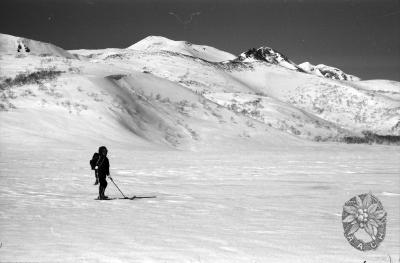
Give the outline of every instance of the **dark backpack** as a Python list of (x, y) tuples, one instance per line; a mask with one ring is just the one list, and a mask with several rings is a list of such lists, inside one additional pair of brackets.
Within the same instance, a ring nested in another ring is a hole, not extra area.
[(94, 153), (94, 154), (91, 160), (90, 161), (90, 165), (92, 170), (95, 170), (95, 168), (99, 159), (99, 153)]

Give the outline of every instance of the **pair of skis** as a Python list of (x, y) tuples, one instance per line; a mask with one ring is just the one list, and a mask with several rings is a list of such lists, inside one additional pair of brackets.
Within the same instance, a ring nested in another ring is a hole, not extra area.
[(132, 197), (128, 197), (124, 195), (124, 194), (117, 185), (114, 181), (112, 177), (109, 177), (110, 179), (116, 187), (120, 192), (122, 194), (123, 198), (113, 198), (99, 199), (96, 200), (110, 200), (121, 199), (125, 199), (132, 200), (137, 199), (152, 198), (156, 198), (156, 196), (135, 196), (135, 195)]
[(130, 200), (141, 199), (152, 198), (156, 198), (156, 196), (135, 196), (131, 197), (127, 197), (113, 198), (109, 198), (101, 199), (97, 198), (94, 200), (119, 200), (126, 199)]

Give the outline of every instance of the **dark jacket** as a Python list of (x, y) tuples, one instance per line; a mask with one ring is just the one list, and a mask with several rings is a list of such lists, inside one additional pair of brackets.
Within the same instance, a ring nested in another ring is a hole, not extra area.
[(104, 156), (100, 155), (99, 159), (97, 163), (98, 167), (98, 175), (104, 177), (108, 175), (110, 175), (109, 168), (110, 165), (109, 162), (108, 158)]

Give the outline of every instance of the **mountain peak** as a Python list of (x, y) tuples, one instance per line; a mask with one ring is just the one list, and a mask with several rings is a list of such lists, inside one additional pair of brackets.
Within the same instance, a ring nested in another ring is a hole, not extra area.
[(278, 51), (266, 46), (262, 46), (257, 49), (256, 48), (252, 48), (247, 51), (240, 54), (235, 60), (238, 61), (245, 62), (264, 61), (272, 64), (279, 65), (288, 69), (301, 71), (295, 63), (288, 59), (288, 57)]
[(133, 49), (138, 50), (136, 49), (141, 49), (144, 47), (148, 49), (152, 47), (150, 46), (164, 45), (171, 44), (177, 42), (177, 41), (172, 40), (165, 37), (159, 36), (149, 36), (132, 45), (127, 48), (129, 49)]

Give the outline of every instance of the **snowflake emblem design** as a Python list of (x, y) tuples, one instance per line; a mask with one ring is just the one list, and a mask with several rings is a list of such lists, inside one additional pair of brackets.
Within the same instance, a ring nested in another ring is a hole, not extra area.
[[(342, 222), (344, 230), (344, 236), (353, 247), (361, 251), (375, 250), (384, 239), (386, 232), (386, 220), (387, 214), (383, 207), (381, 202), (371, 192), (366, 194), (357, 195), (346, 202), (343, 207), (342, 218)], [(365, 238), (361, 238), (363, 233)]]

